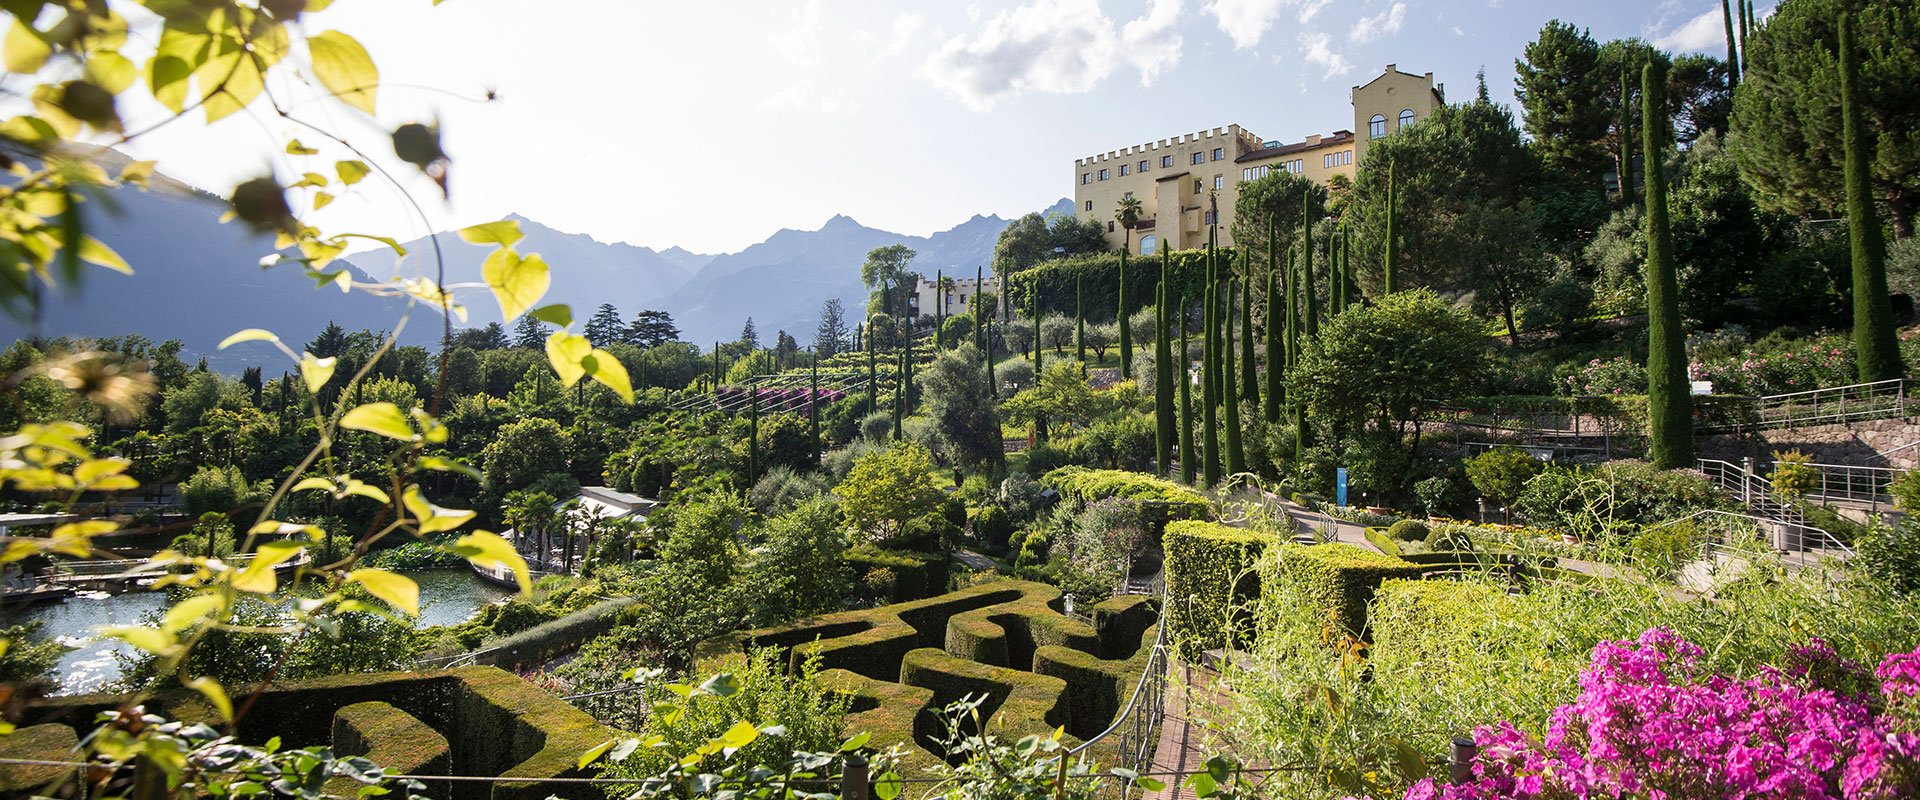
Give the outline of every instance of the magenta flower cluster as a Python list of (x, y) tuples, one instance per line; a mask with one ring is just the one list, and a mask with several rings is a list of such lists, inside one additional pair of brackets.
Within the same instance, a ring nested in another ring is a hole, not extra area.
[(1745, 681), (1708, 673), (1699, 664), (1703, 651), (1668, 630), (1655, 628), (1633, 641), (1606, 642), (1596, 647), (1576, 701), (1554, 711), (1545, 740), (1536, 740), (1504, 722), (1474, 731), (1479, 750), (1470, 782), (1447, 785), (1424, 780), (1407, 791), (1406, 800), (1459, 800), (1593, 798), (1723, 799), (1778, 798), (1870, 800), (1920, 796), (1920, 651), (1887, 657), (1871, 676), (1817, 639), (1784, 655), (1779, 667), (1767, 666)]

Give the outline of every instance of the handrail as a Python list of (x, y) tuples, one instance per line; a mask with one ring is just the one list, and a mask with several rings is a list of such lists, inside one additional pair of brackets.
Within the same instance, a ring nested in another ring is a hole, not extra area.
[[(1815, 545), (1824, 550), (1835, 550), (1843, 557), (1851, 558), (1855, 551), (1826, 530), (1801, 522), (1793, 522), (1713, 509), (1707, 509), (1648, 527), (1645, 531), (1649, 532), (1702, 517), (1713, 516), (1738, 519), (1759, 524), (1798, 529), (1816, 534), (1820, 541)], [(1798, 540), (1799, 547), (1792, 550), (1794, 560), (1803, 568), (1806, 564), (1806, 554), (1808, 539), (1804, 534)], [(1736, 547), (1728, 547), (1724, 542), (1710, 541), (1705, 544), (1717, 545), (1725, 549), (1741, 550)], [(1775, 546), (1776, 554), (1789, 551)]]
[(1807, 395), (1835, 392), (1844, 392), (1850, 389), (1861, 389), (1873, 387), (1879, 387), (1905, 383), (1905, 378), (1896, 378), (1878, 381), (1861, 383), (1834, 387), (1824, 387), (1787, 393), (1761, 396), (1755, 399), (1761, 402), (1780, 400)]
[[(1161, 619), (1142, 675), (1126, 705), (1107, 728), (1057, 757), (1059, 780), (1064, 785), (1069, 760), (1080, 755), (1119, 732), (1131, 722), (1132, 730), (1120, 734), (1119, 766), (1137, 769), (1142, 763), (1151, 761), (1154, 755), (1153, 748), (1158, 742), (1158, 732), (1164, 720), (1164, 683), (1168, 670), (1168, 655), (1166, 615), (1167, 609), (1164, 583), (1161, 592)], [(1123, 795), (1132, 788), (1133, 781), (1123, 778)], [(1144, 699), (1152, 709), (1142, 706)], [(1141, 718), (1150, 712), (1152, 719)]]

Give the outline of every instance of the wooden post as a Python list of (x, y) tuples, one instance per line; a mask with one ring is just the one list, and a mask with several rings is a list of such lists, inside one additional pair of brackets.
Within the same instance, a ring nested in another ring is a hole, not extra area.
[(1465, 783), (1473, 779), (1472, 762), (1477, 757), (1478, 747), (1471, 737), (1457, 736), (1452, 738), (1449, 763), (1449, 777), (1451, 782), (1455, 784)]
[(869, 782), (869, 764), (863, 757), (856, 755), (849, 755), (843, 762), (841, 782), (841, 800), (868, 800), (870, 787)]

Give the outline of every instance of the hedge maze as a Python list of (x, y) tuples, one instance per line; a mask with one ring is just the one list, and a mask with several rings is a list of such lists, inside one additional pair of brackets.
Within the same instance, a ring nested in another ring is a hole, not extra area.
[(908, 769), (944, 757), (942, 709), (968, 695), (985, 696), (978, 712), (990, 731), (1016, 736), (1062, 728), (1078, 741), (1104, 731), (1125, 705), (1146, 666), (1159, 620), (1155, 601), (1143, 596), (1115, 597), (1091, 607), (1092, 624), (1062, 614), (1063, 598), (1055, 586), (1007, 579), (928, 599), (829, 615), (784, 626), (737, 633), (707, 642), (700, 648), (701, 673), (720, 671), (752, 649), (777, 648), (789, 670), (797, 673), (808, 660), (815, 658), (824, 680), (855, 697), (847, 728), (872, 733), (875, 745), (912, 744)]
[[(536, 800), (547, 797), (602, 798), (594, 785), (538, 784), (540, 778), (585, 776), (576, 766), (578, 755), (615, 735), (592, 718), (541, 689), (497, 668), (483, 666), (433, 672), (351, 675), (288, 684), (266, 691), (242, 720), (237, 733), (243, 741), (261, 742), (278, 735), (288, 748), (330, 746), (340, 755), (364, 755), (393, 774), (498, 776), (516, 780), (504, 782), (426, 782), (430, 796), (452, 800)], [(92, 730), (95, 712), (117, 708), (126, 698), (114, 695), (48, 697), (24, 708), (17, 733), (0, 740), (0, 756), (23, 759), (67, 760), (80, 732)], [(148, 709), (179, 720), (218, 723), (218, 714), (197, 695), (177, 689), (145, 699)], [(0, 796), (29, 794), (60, 775), (62, 767), (0, 767)], [(350, 793), (351, 785), (330, 783), (328, 790)]]

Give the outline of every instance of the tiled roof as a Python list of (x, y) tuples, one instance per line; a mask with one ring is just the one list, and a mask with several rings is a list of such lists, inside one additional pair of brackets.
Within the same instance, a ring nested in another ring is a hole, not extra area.
[(1350, 132), (1340, 132), (1330, 136), (1321, 138), (1318, 143), (1310, 144), (1303, 142), (1288, 144), (1252, 151), (1236, 158), (1236, 163), (1265, 159), (1305, 151), (1353, 143), (1354, 135)]

